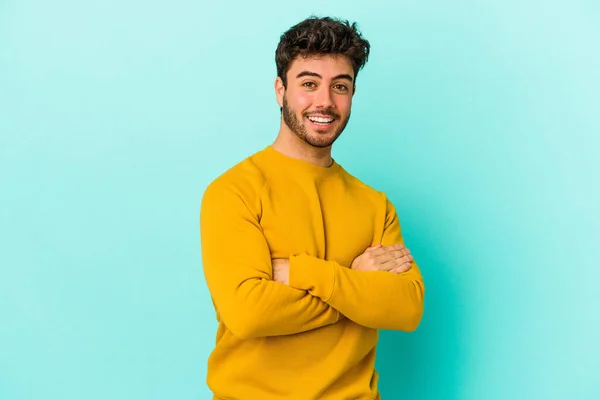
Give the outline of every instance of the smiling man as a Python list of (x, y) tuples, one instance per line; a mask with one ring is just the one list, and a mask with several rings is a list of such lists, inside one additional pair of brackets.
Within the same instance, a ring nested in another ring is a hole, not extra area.
[(424, 284), (418, 267), (405, 247), (396, 209), (384, 193), (376, 190), (349, 174), (331, 155), (332, 146), (349, 121), (358, 72), (367, 62), (370, 46), (352, 23), (330, 18), (308, 18), (283, 34), (276, 51), (277, 74), (275, 92), (282, 116), (279, 132), (274, 142), (231, 168), (215, 179), (206, 189), (200, 211), (201, 243), (204, 273), (219, 322), (215, 348), (209, 359), (207, 381), (215, 400), (316, 400), (341, 399), (372, 400), (380, 398), (375, 360), (379, 329), (410, 331), (416, 330), (423, 314)]
[[(333, 143), (342, 132), (350, 118), (350, 109), (354, 88), (354, 81), (352, 67), (347, 59), (330, 55), (319, 56), (314, 55), (308, 59), (301, 58), (295, 61), (288, 72), (291, 76), (289, 91), (286, 91), (286, 85), (280, 77), (276, 81), (276, 89), (278, 100), (283, 105), (282, 112), (283, 122), (281, 129), (289, 130), (288, 135), (281, 131), (278, 139), (284, 139), (292, 133), (314, 148), (330, 148)], [(328, 86), (328, 90), (318, 90), (323, 83)], [(341, 71), (346, 71), (334, 76), (329, 75)], [(297, 110), (302, 110), (301, 114), (297, 116)], [(288, 98), (293, 102), (291, 109)], [(330, 153), (326, 150), (323, 154)], [(311, 107), (315, 110), (309, 111)]]

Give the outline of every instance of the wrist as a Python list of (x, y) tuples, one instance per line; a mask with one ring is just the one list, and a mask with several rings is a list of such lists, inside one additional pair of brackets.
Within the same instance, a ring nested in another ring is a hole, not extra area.
[(272, 259), (273, 276), (273, 280), (282, 284), (289, 285), (289, 266), (290, 264), (289, 259)]

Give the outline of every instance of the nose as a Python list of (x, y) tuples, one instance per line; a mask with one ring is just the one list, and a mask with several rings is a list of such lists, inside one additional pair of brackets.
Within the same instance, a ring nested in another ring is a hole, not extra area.
[(316, 95), (315, 102), (315, 106), (318, 108), (323, 108), (325, 109), (332, 108), (334, 105), (331, 93), (330, 88), (323, 85), (318, 91)]

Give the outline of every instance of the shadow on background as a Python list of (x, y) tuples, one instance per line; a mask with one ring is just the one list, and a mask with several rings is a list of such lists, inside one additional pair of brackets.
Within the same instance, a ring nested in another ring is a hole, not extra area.
[(462, 332), (464, 323), (464, 300), (458, 286), (460, 282), (454, 274), (439, 238), (434, 238), (428, 243), (431, 238), (421, 238), (421, 240), (406, 240), (407, 246), (414, 255), (424, 277), (426, 287), (425, 310), (421, 324), (415, 332), (381, 331), (377, 355), (376, 367), (380, 375), (379, 386), (383, 400), (416, 399), (440, 399), (440, 388), (444, 389), (443, 400), (460, 399), (462, 378), (461, 373), (464, 369), (465, 351)]

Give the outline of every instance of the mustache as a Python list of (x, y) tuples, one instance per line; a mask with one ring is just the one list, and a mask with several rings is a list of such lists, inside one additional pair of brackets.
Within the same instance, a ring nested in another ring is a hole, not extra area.
[(331, 110), (322, 110), (322, 111), (310, 113), (307, 113), (303, 114), (307, 117), (320, 115), (318, 116), (327, 116), (339, 119), (340, 115)]

